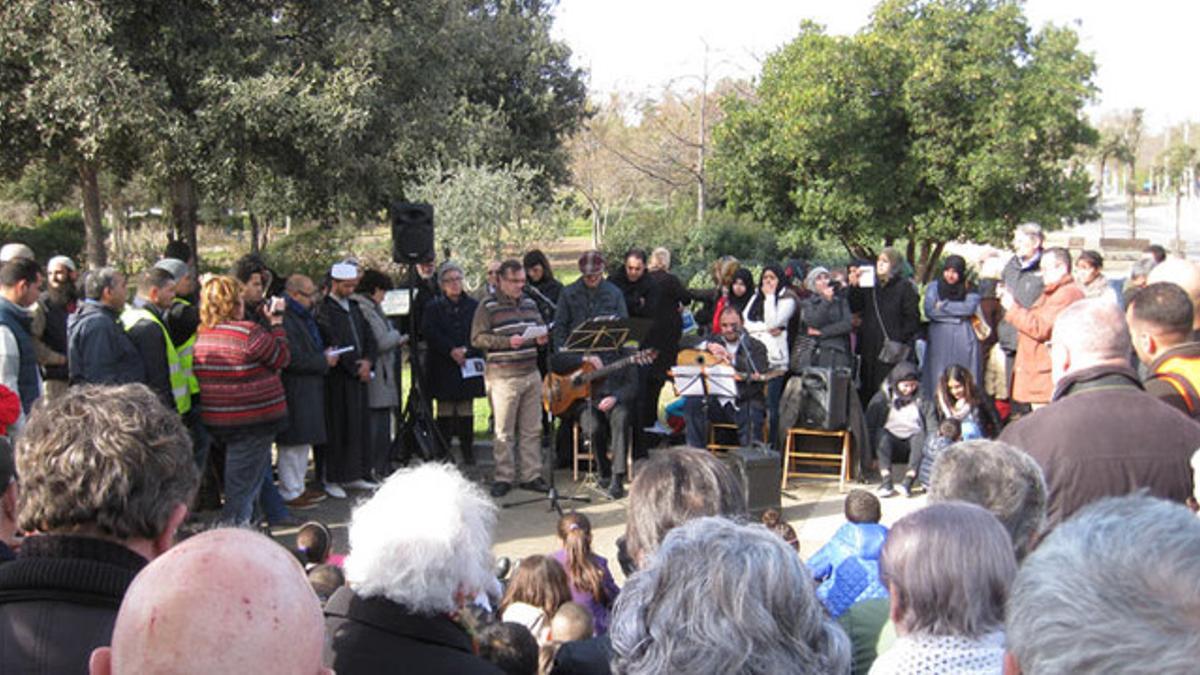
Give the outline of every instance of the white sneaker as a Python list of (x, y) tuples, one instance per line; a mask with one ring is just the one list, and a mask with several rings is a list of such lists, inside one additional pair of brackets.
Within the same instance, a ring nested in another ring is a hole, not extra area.
[(342, 489), (359, 490), (375, 490), (379, 488), (379, 484), (365, 479), (359, 479), (354, 481), (342, 484)]
[(342, 487), (334, 483), (324, 483), (324, 491), (329, 497), (337, 499), (346, 499), (347, 494)]

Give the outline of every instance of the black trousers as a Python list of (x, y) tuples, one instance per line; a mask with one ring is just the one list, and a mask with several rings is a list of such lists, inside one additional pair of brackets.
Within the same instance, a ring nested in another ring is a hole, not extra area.
[[(627, 454), (630, 448), (629, 426), (630, 422), (630, 410), (626, 405), (618, 403), (607, 413), (602, 412), (594, 405), (590, 404), (584, 407), (580, 415), (581, 432), (590, 440), (600, 469), (601, 477), (608, 478), (614, 473), (622, 475), (626, 473)], [(611, 460), (607, 457), (611, 448)]]

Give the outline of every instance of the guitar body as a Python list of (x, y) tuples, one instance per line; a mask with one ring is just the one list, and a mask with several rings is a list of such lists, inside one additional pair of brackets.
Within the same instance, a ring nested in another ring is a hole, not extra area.
[(584, 362), (581, 368), (571, 373), (562, 375), (551, 372), (546, 375), (543, 385), (543, 397), (545, 409), (555, 416), (560, 416), (564, 413), (577, 401), (589, 396), (591, 381), (579, 377), (595, 370), (594, 366), (590, 363)]
[(726, 361), (714, 355), (709, 352), (695, 349), (683, 349), (678, 352), (676, 365), (701, 365), (706, 366), (727, 365)]

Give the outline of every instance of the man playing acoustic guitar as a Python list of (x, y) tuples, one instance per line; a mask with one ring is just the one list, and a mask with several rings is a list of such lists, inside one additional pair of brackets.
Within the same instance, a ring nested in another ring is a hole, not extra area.
[(726, 307), (719, 317), (720, 337), (693, 344), (695, 349), (706, 352), (732, 366), (739, 376), (736, 385), (736, 399), (710, 395), (705, 419), (705, 403), (702, 396), (687, 397), (684, 407), (687, 445), (702, 449), (706, 447), (708, 423), (737, 423), (740, 446), (748, 446), (756, 439), (762, 439), (765, 410), (765, 388), (763, 380), (768, 370), (767, 349), (764, 344), (744, 331), (741, 314), (735, 307)]

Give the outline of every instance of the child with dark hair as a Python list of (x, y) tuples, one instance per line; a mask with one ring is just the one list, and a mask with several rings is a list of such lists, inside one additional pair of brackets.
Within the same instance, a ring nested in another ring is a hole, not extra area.
[(315, 566), (328, 563), (341, 567), (342, 557), (332, 554), (332, 535), (325, 525), (316, 521), (309, 521), (301, 526), (296, 536), (296, 553), (307, 571)]
[(520, 623), (532, 633), (540, 645), (549, 641), (551, 619), (562, 604), (571, 600), (571, 593), (567, 576), (562, 566), (551, 557), (535, 555), (522, 559), (514, 573), (499, 607), (502, 621)]
[(782, 520), (781, 513), (777, 508), (767, 508), (762, 515), (762, 524), (779, 536), (790, 546), (798, 552), (799, 550), (799, 544), (797, 535), (795, 531), (786, 521)]
[(868, 491), (857, 489), (849, 491), (844, 503), (844, 512), (848, 522), (839, 528), (831, 540), (806, 562), (815, 579), (820, 583), (817, 589), (817, 596), (835, 619), (860, 600), (887, 597), (887, 589), (880, 577), (879, 560), (887, 534), (887, 528), (879, 524), (881, 509), (879, 499)]
[(593, 553), (591, 548), (592, 534), (590, 520), (583, 514), (573, 512), (562, 515), (557, 526), (557, 533), (563, 547), (549, 556), (559, 562), (565, 570), (569, 584), (571, 600), (587, 608), (592, 614), (596, 636), (607, 633), (610, 611), (620, 591), (608, 568), (606, 559)]
[(539, 647), (527, 627), (519, 623), (509, 622), (487, 624), (476, 635), (479, 656), (493, 664), (507, 675), (537, 675), (539, 668)]
[(929, 486), (934, 466), (939, 456), (950, 446), (962, 439), (962, 424), (958, 419), (951, 417), (942, 420), (938, 426), (938, 434), (929, 440), (923, 454), (922, 464), (918, 469), (919, 482), (927, 490)]

